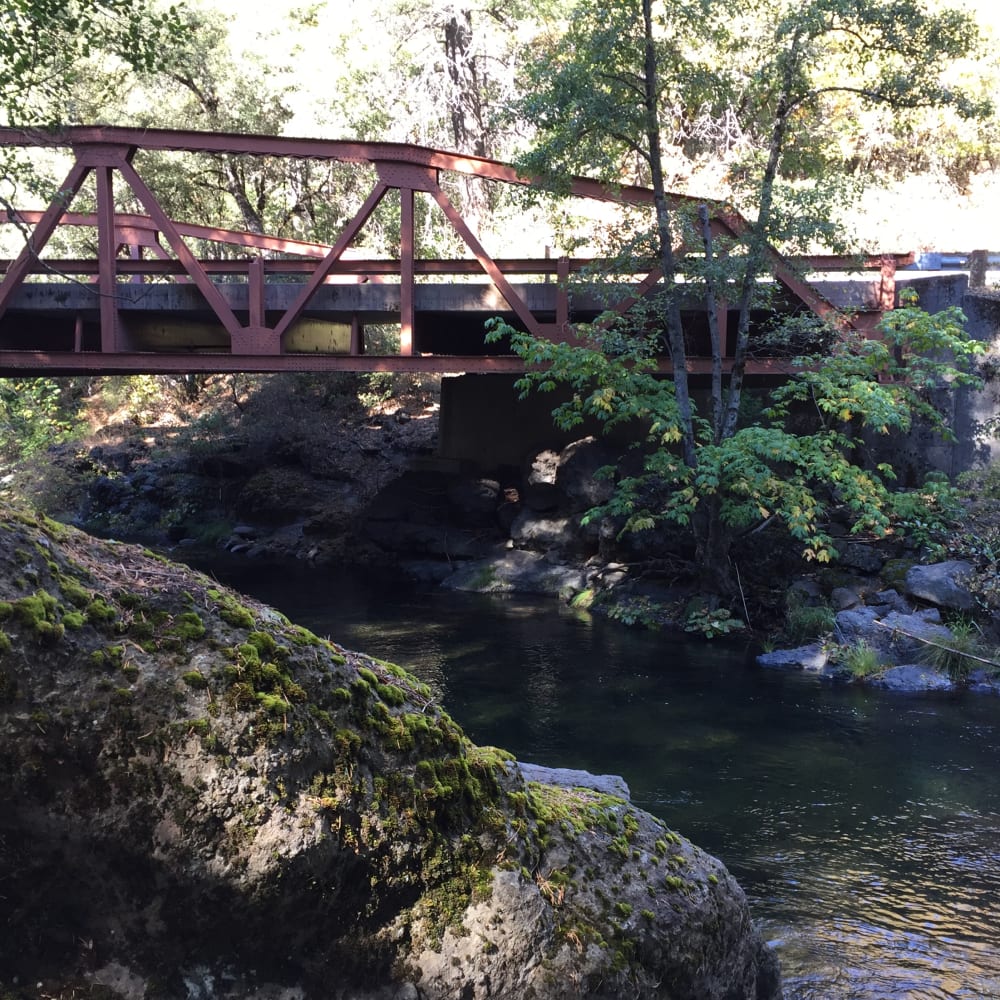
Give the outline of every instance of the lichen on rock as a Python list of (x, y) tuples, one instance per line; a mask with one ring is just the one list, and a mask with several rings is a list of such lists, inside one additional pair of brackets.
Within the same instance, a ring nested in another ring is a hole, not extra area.
[(34, 995), (12, 984), (45, 981), (48, 994), (87, 989), (86, 995), (175, 998), (205, 996), (388, 997), (649, 997), (771, 1000), (780, 994), (776, 964), (752, 926), (745, 896), (722, 865), (626, 801), (597, 791), (527, 782), (503, 751), (473, 745), (421, 682), (399, 667), (342, 648), (198, 574), (131, 546), (102, 541), (16, 511), (0, 515), (0, 874), (6, 912), (0, 978), (4, 998)]

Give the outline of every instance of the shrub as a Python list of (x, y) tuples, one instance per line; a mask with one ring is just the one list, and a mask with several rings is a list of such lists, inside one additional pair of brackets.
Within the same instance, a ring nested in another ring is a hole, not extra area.
[(960, 682), (966, 680), (978, 661), (973, 657), (981, 657), (984, 651), (981, 632), (977, 624), (969, 619), (958, 619), (950, 623), (951, 638), (937, 644), (929, 644), (924, 647), (921, 657), (922, 662), (948, 675), (953, 681)]
[(786, 612), (786, 617), (783, 629), (783, 637), (796, 646), (811, 640), (820, 638), (832, 632), (835, 626), (834, 612), (826, 605), (809, 606), (790, 602)]
[(850, 673), (854, 678), (866, 678), (881, 672), (883, 666), (880, 655), (878, 650), (863, 639), (858, 639), (852, 643), (838, 647), (836, 658)]

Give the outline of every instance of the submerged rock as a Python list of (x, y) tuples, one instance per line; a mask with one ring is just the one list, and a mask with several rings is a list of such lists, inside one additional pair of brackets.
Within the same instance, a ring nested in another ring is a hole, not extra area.
[(923, 665), (904, 664), (889, 668), (872, 680), (874, 686), (894, 691), (915, 693), (933, 691), (953, 691), (956, 685), (950, 678), (937, 671)]
[(722, 864), (616, 794), (527, 780), (503, 751), (472, 745), (423, 684), (398, 667), (343, 649), (199, 575), (129, 546), (103, 542), (51, 523), (9, 513), (0, 516), (0, 875), (5, 915), (0, 983), (44, 981), (50, 995), (181, 998), (295, 998), (299, 1000), (634, 997), (679, 1000), (776, 1000), (781, 994), (776, 961), (753, 928), (745, 896)]

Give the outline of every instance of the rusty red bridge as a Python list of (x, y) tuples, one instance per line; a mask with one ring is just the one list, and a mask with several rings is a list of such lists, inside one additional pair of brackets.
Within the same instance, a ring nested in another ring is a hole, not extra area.
[[(407, 145), (81, 125), (55, 133), (0, 128), (0, 146), (29, 151), (49, 149), (67, 154), (72, 163), (55, 199), (42, 211), (7, 209), (0, 217), (12, 257), (0, 263), (0, 374), (348, 370), (363, 371), (518, 372), (524, 365), (501, 345), (484, 344), (484, 320), (499, 315), (521, 329), (559, 341), (572, 339), (572, 322), (591, 320), (609, 307), (623, 313), (654, 288), (663, 275), (654, 267), (601, 287), (582, 277), (595, 261), (565, 257), (501, 258), (491, 254), (448, 194), (442, 175), (524, 186), (538, 185), (501, 162)], [(171, 218), (136, 165), (143, 151), (264, 158), (283, 157), (338, 162), (375, 175), (371, 191), (332, 245), (226, 229)], [(912, 262), (912, 256), (886, 255), (851, 264), (833, 257), (788, 260), (773, 252), (768, 266), (790, 310), (823, 314), (849, 307), (854, 327), (870, 330), (895, 303), (895, 268)], [(419, 253), (414, 209), (418, 195), (435, 203), (468, 250), (458, 259), (426, 258)], [(400, 237), (398, 259), (368, 259), (356, 248), (367, 222), (384, 198), (399, 198)], [(645, 206), (652, 204), (652, 191), (627, 186), (613, 188), (579, 177), (567, 185), (573, 198)], [(708, 369), (703, 307), (693, 301), (685, 313), (693, 373)], [(61, 227), (86, 227), (92, 256), (61, 259), (50, 250)], [(398, 351), (390, 354), (366, 350), (365, 326), (398, 323)], [(710, 220), (716, 236), (736, 237), (746, 225), (733, 211), (716, 206)], [(786, 371), (784, 360), (764, 356), (749, 362), (748, 374), (765, 375)], [(74, 212), (74, 202), (93, 176), (97, 211)], [(123, 213), (116, 207), (123, 192), (142, 212)], [(677, 194), (674, 207), (697, 207), (698, 201)], [(844, 281), (850, 268), (873, 272)]]

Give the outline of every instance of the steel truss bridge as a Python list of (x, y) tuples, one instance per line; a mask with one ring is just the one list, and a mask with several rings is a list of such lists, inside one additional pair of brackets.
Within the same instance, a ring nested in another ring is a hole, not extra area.
[[(491, 256), (445, 189), (442, 174), (524, 186), (541, 186), (502, 162), (415, 146), (186, 131), (80, 126), (54, 133), (0, 128), (0, 146), (20, 150), (55, 149), (68, 151), (73, 163), (54, 200), (42, 211), (0, 211), (3, 230), (20, 229), (20, 254), (0, 264), (0, 374), (350, 370), (361, 371), (518, 372), (523, 363), (501, 345), (484, 345), (484, 320), (496, 315), (540, 337), (572, 342), (574, 321), (591, 320), (608, 307), (624, 314), (661, 282), (662, 272), (655, 267), (602, 289), (581, 277), (596, 261), (569, 257), (508, 259)], [(135, 164), (141, 151), (334, 161), (375, 175), (371, 192), (331, 246), (172, 219)], [(858, 262), (828, 256), (791, 260), (769, 251), (769, 275), (783, 288), (790, 309), (826, 316), (846, 305), (852, 310), (848, 325), (869, 332), (895, 300), (895, 269), (912, 262), (913, 256), (885, 255)], [(460, 259), (427, 259), (418, 253), (414, 206), (418, 195), (435, 203), (469, 251)], [(400, 225), (399, 259), (365, 259), (355, 245), (380, 202), (398, 197)], [(566, 188), (575, 199), (652, 206), (651, 190), (574, 178)], [(97, 253), (88, 258), (58, 259), (46, 251), (57, 229), (88, 226)], [(398, 353), (366, 353), (364, 328), (369, 323), (399, 324)], [(738, 237), (747, 223), (730, 208), (709, 204), (715, 237)], [(758, 357), (748, 363), (749, 375), (780, 374), (788, 369), (781, 358)], [(689, 333), (689, 369), (696, 374), (710, 367), (695, 330)], [(73, 212), (73, 203), (93, 174), (97, 212)], [(850, 282), (802, 277), (803, 273), (858, 271), (872, 272)], [(143, 214), (126, 214), (116, 209), (116, 192), (126, 189)], [(695, 210), (703, 201), (672, 194), (673, 208)], [(694, 326), (704, 307), (694, 301), (686, 313)], [(194, 247), (219, 247), (214, 256), (196, 255)]]

